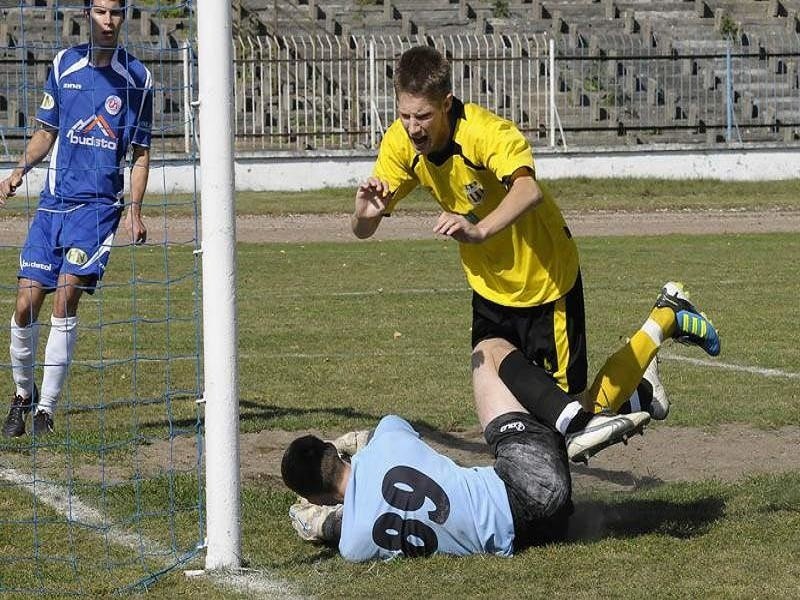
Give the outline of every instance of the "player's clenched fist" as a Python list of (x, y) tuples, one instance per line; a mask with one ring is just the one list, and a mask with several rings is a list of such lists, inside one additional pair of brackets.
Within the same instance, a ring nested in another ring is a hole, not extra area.
[(343, 510), (342, 504), (330, 505), (315, 505), (304, 498), (299, 497), (297, 502), (290, 507), (289, 512), (290, 522), (297, 533), (304, 541), (325, 542), (333, 542), (338, 538)]

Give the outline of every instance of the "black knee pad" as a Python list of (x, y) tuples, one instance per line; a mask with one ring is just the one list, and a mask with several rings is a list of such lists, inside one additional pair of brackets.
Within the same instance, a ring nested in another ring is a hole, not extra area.
[(547, 427), (535, 419), (531, 414), (524, 412), (510, 412), (499, 416), (492, 420), (486, 427), (484, 431), (484, 437), (491, 448), (495, 457), (497, 456), (498, 446), (513, 437), (524, 437), (547, 429)]
[(522, 523), (530, 523), (552, 517), (562, 511), (571, 498), (571, 481), (564, 439), (559, 433), (539, 422), (529, 414), (516, 412), (504, 414), (490, 422), (485, 431), (485, 436), (496, 457), (495, 470), (507, 487), (515, 519)]

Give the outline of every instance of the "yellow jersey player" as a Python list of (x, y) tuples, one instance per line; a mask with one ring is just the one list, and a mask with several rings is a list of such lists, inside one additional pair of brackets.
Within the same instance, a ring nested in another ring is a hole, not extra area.
[[(639, 374), (653, 357), (650, 349), (626, 363), (617, 356), (600, 371), (590, 398), (580, 400), (588, 382), (584, 301), (577, 248), (560, 210), (550, 195), (537, 184), (532, 151), (526, 139), (514, 124), (475, 104), (465, 103), (453, 96), (450, 64), (435, 48), (420, 45), (404, 52), (397, 63), (394, 80), (399, 118), (388, 128), (382, 140), (372, 176), (358, 187), (351, 227), (357, 238), (369, 238), (402, 198), (419, 185), (429, 191), (442, 209), (432, 231), (457, 240), (465, 276), (473, 291), (472, 349), (485, 340), (503, 339), (516, 348), (520, 358), (513, 369), (500, 370), (502, 378), (527, 409), (544, 406), (555, 413), (547, 417), (566, 437), (587, 427), (594, 413), (619, 409), (626, 399), (618, 394), (637, 388)], [(701, 319), (708, 336), (696, 340), (675, 326), (675, 310), (663, 311), (663, 332), (700, 345), (708, 345), (707, 337), (718, 339), (710, 323), (694, 310), (692, 318)], [(592, 427), (602, 426), (609, 431), (620, 428), (613, 418), (597, 417)], [(623, 381), (615, 390), (594, 389)]]

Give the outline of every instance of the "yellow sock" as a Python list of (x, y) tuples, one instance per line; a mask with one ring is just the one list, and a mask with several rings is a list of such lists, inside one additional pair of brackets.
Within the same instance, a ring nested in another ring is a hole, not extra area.
[(656, 322), (660, 326), (665, 338), (671, 337), (675, 331), (676, 323), (675, 313), (672, 309), (664, 307), (665, 308), (654, 308), (650, 313), (649, 318)]
[(654, 308), (643, 326), (629, 339), (625, 345), (609, 357), (598, 373), (592, 385), (589, 389), (587, 398), (591, 401), (595, 415), (605, 410), (616, 412), (631, 396), (638, 385), (647, 366), (655, 356), (663, 339), (671, 337), (675, 330), (676, 322), (674, 311), (669, 308)]

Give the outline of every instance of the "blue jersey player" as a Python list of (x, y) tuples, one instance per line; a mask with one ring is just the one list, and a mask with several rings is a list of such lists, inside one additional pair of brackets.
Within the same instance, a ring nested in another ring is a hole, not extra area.
[[(36, 117), (40, 127), (30, 139), (20, 163), (0, 185), (0, 206), (22, 183), (24, 175), (50, 154), (45, 183), (19, 262), (17, 299), (11, 325), (11, 363), (16, 391), (2, 432), (8, 437), (24, 435), (26, 414), (34, 408), (33, 435), (42, 435), (53, 431), (53, 415), (72, 360), (77, 333), (77, 307), (83, 291), (91, 293), (104, 274), (123, 208), (123, 175), (129, 148), (131, 152), (130, 206), (126, 221), (133, 243), (145, 243), (147, 231), (141, 217), (141, 205), (148, 180), (152, 113), (152, 82), (150, 73), (143, 64), (117, 44), (125, 13), (125, 0), (86, 0), (85, 13), (90, 29), (90, 42), (58, 52), (53, 61)], [(54, 296), (50, 330), (46, 346), (41, 390), (35, 385), (33, 369), (39, 329), (38, 316), (46, 295), (52, 292)]]

